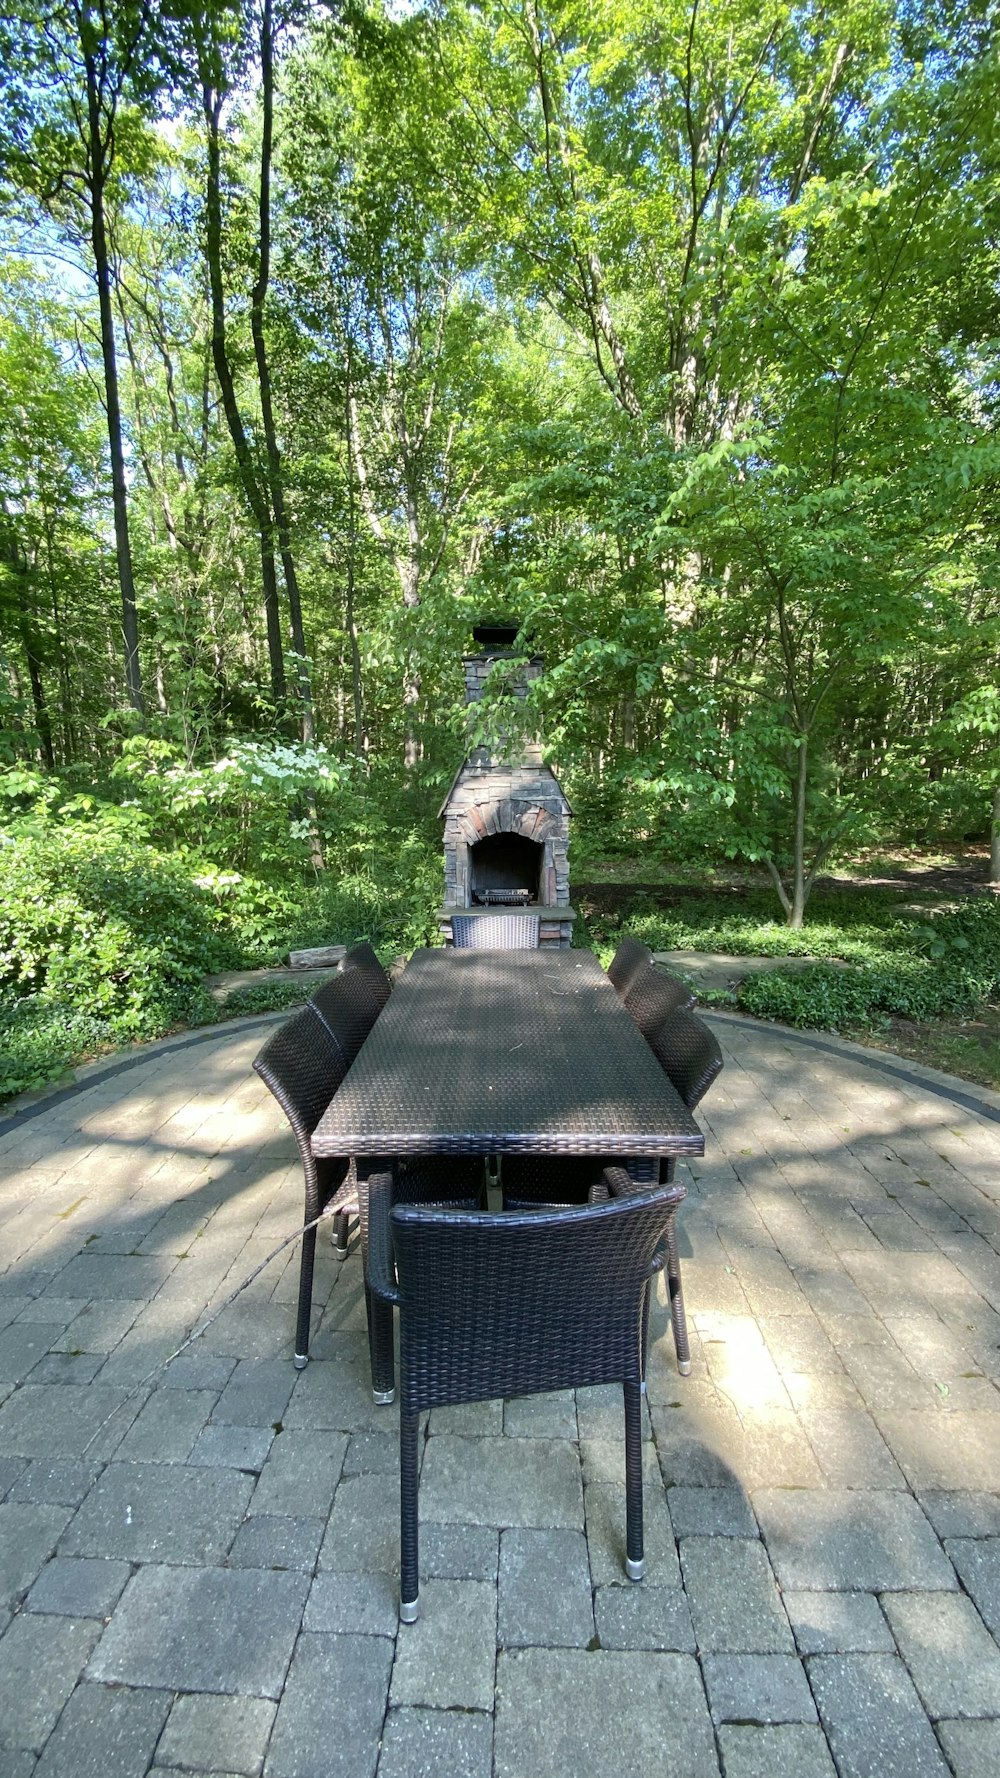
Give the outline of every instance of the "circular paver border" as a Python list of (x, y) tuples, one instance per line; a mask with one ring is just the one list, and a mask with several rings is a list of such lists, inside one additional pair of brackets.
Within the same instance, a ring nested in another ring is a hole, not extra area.
[[(1000, 1124), (1000, 1095), (984, 1087), (970, 1092), (968, 1084), (955, 1077), (827, 1033), (804, 1031), (709, 1007), (699, 1007), (699, 1015), (711, 1022), (752, 1030), (770, 1038), (861, 1062), (884, 1074), (926, 1090), (992, 1122)], [(158, 1040), (107, 1060), (88, 1065), (85, 1076), (32, 1097), (21, 1109), (0, 1118), (0, 1139), (51, 1108), (158, 1056), (236, 1035), (287, 1017), (289, 1008), (269, 1013), (253, 1015), (175, 1037)]]
[(21, 1109), (0, 1116), (0, 1139), (58, 1104), (84, 1093), (107, 1080), (163, 1055), (200, 1044), (224, 1039), (289, 1016), (290, 1008), (285, 1008), (270, 1013), (250, 1015), (177, 1036), (155, 1040), (124, 1053), (118, 1052), (106, 1059), (85, 1065), (86, 1072), (67, 1084), (42, 1090), (36, 1095), (25, 1095), (23, 1101), (12, 1101), (16, 1107), (21, 1102)]
[(800, 1044), (824, 1053), (857, 1060), (889, 1076), (925, 1089), (993, 1122), (1000, 1123), (1000, 1095), (987, 1088), (977, 1088), (957, 1077), (896, 1057), (892, 1053), (876, 1050), (829, 1033), (806, 1031), (708, 1007), (698, 1007), (699, 1016), (739, 1028), (749, 1029), (782, 1041)]

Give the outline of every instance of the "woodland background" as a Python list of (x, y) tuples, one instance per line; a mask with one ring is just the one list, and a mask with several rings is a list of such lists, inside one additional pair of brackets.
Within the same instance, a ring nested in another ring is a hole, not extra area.
[[(915, 919), (870, 903), (823, 909), (818, 875), (858, 849), (994, 842), (992, 876), (1000, 883), (999, 268), (1000, 74), (993, 0), (432, 0), (432, 4), (15, 0), (0, 26), (0, 1093), (40, 1082), (77, 1054), (211, 1016), (203, 975), (363, 931), (391, 950), (427, 940), (442, 887), (437, 805), (466, 746), (460, 660), (476, 617), (514, 615), (547, 664), (525, 716), (542, 733), (575, 810), (573, 874), (613, 861), (708, 883), (729, 860), (765, 883), (737, 920), (710, 909), (698, 928), (705, 940), (848, 961), (755, 993), (754, 1011), (844, 1027), (970, 1010), (1000, 992), (1000, 917), (991, 898)], [(636, 907), (629, 921), (659, 943), (690, 941), (692, 924)], [(499, 668), (483, 728), (510, 720)]]

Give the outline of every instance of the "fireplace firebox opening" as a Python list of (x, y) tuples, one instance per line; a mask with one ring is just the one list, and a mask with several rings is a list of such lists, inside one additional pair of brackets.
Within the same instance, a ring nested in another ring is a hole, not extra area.
[(528, 905), (539, 902), (540, 876), (543, 859), (543, 846), (522, 836), (505, 832), (488, 836), (470, 849), (472, 902), (477, 905)]

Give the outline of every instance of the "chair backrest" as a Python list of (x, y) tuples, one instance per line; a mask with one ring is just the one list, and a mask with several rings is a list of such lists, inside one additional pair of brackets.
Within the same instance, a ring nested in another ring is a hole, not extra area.
[(310, 1008), (345, 1054), (348, 1063), (354, 1060), (383, 1007), (386, 999), (378, 982), (365, 967), (352, 967), (340, 971), (321, 985), (310, 998)]
[(687, 1009), (680, 1009), (673, 1012), (648, 1038), (650, 1046), (687, 1107), (692, 1110), (702, 1098), (723, 1067), (723, 1059), (720, 1047), (714, 1035), (699, 1017)]
[(402, 1406), (411, 1412), (442, 1403), (485, 1399), (608, 1382), (641, 1379), (641, 1305), (656, 1251), (684, 1193), (683, 1188), (658, 1186), (607, 1203), (523, 1213), (459, 1213), (395, 1204), (390, 1218), (399, 1291)]
[(609, 978), (622, 997), (626, 995), (636, 977), (646, 969), (653, 967), (653, 955), (649, 948), (636, 938), (627, 935), (621, 941), (607, 970)]
[(453, 944), (457, 948), (522, 949), (536, 949), (539, 945), (539, 915), (505, 914), (453, 915), (451, 920)]
[(304, 1157), (309, 1154), (309, 1138), (345, 1075), (349, 1062), (343, 1050), (310, 1006), (306, 1006), (286, 1021), (267, 1041), (254, 1060), (253, 1066), (283, 1109), (295, 1134)]
[(378, 996), (380, 1009), (387, 1003), (391, 990), (391, 980), (371, 945), (364, 941), (360, 941), (346, 951), (338, 967), (340, 972), (354, 969), (363, 972), (371, 987), (373, 995)]
[(625, 1006), (646, 1038), (676, 1009), (692, 1007), (696, 998), (691, 989), (675, 975), (650, 964), (647, 969), (637, 974), (624, 997)]

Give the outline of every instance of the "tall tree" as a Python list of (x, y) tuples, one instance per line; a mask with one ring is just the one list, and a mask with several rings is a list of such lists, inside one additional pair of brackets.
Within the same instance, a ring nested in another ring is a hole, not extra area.
[(108, 237), (108, 208), (130, 171), (141, 165), (148, 151), (147, 118), (165, 75), (165, 19), (154, 0), (91, 4), (89, 0), (42, 0), (6, 8), (0, 27), (0, 55), (6, 71), (2, 102), (2, 153), (4, 176), (40, 204), (57, 229), (76, 245), (86, 245), (97, 290), (127, 695), (131, 707), (141, 716), (144, 706), (136, 591), (129, 526), (128, 483), (120, 395), (113, 294), (114, 272)]

